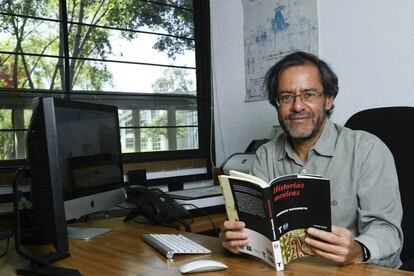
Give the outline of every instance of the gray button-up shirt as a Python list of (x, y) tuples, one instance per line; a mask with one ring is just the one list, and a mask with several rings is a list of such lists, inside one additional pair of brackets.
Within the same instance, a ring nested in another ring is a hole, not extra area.
[(288, 141), (285, 133), (280, 133), (273, 139), (258, 149), (251, 173), (267, 181), (285, 174), (314, 174), (321, 175), (331, 180), (331, 197), (332, 223), (337, 226), (344, 227), (352, 231), (354, 238), (364, 244), (370, 251), (371, 257), (368, 262), (396, 268), (400, 266), (401, 262), (399, 257), (403, 242), (403, 236), (401, 228), (402, 210), (396, 170), (392, 154), (383, 142), (375, 136), (363, 131), (354, 131), (326, 120), (322, 135), (309, 153), (307, 161), (303, 163), (296, 154)]

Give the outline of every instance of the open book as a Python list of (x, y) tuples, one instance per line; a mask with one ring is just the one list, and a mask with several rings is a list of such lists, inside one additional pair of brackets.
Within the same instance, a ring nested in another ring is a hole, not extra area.
[(307, 255), (314, 255), (313, 251), (304, 243), (307, 228), (312, 227), (331, 232), (330, 185), (330, 180), (314, 175), (287, 175), (276, 178), (268, 183), (255, 176), (235, 171), (230, 171), (230, 175), (220, 175), (219, 179), (225, 203), (227, 214), (230, 221), (240, 220), (246, 223), (245, 231), (249, 234), (249, 243), (238, 251), (261, 258), (279, 271), (286, 265), (296, 258)]

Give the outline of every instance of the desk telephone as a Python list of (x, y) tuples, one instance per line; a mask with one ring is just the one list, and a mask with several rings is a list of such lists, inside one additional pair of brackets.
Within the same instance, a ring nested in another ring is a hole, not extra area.
[(173, 199), (159, 189), (149, 189), (143, 186), (135, 185), (126, 188), (127, 202), (134, 203), (137, 208), (133, 210), (125, 217), (124, 221), (129, 221), (139, 215), (142, 215), (151, 221), (158, 224), (164, 224), (176, 221), (180, 221), (190, 216), (187, 210)]

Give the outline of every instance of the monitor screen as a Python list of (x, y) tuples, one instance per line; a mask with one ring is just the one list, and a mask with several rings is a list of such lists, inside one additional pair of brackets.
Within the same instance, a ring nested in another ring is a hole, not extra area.
[[(34, 217), (33, 224), (25, 233), (31, 233), (27, 235), (21, 231), (18, 191), (19, 180), (13, 181), (14, 201), (14, 206), (16, 217), (16, 251), (28, 259), (37, 266), (46, 266), (55, 261), (69, 256), (68, 245), (68, 231), (65, 224), (68, 220), (95, 212), (106, 210), (124, 201), (124, 190), (118, 122), (118, 111), (116, 107), (89, 103), (59, 100), (52, 98), (38, 98), (34, 100), (33, 113), (29, 127), (27, 137), (28, 163), (30, 168), (31, 190)], [(54, 249), (44, 255), (39, 255), (27, 249), (22, 243), (33, 242), (54, 245)], [(34, 266), (17, 271), (32, 274)]]
[(65, 207), (66, 220), (75, 219), (88, 214), (109, 209), (124, 201), (124, 188), (118, 118), (118, 108), (113, 106), (71, 101), (58, 100), (54, 99), (54, 110), (56, 127), (59, 163)]

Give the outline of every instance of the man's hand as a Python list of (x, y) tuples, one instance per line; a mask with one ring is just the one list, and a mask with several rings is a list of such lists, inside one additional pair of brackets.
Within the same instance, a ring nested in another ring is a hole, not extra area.
[(245, 224), (244, 222), (236, 221), (225, 221), (220, 227), (220, 238), (222, 242), (222, 246), (230, 251), (234, 253), (238, 253), (238, 247), (244, 245), (248, 244), (248, 235), (242, 231), (244, 230)]
[(363, 261), (363, 252), (360, 244), (353, 239), (352, 234), (348, 229), (332, 225), (332, 232), (329, 232), (312, 228), (307, 229), (307, 236), (304, 241), (313, 249), (316, 254), (320, 256), (333, 261), (341, 265), (345, 265), (355, 263), (359, 263)]

